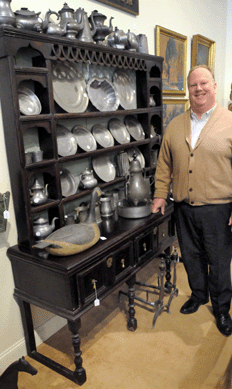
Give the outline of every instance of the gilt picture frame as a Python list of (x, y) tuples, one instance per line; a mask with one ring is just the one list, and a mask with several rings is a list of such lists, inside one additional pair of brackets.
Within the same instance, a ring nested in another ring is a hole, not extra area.
[(156, 55), (164, 57), (162, 78), (163, 82), (163, 95), (186, 95), (186, 77), (187, 55), (187, 36), (183, 35), (160, 26), (156, 26), (156, 35), (155, 39), (156, 45)]
[(214, 71), (215, 51), (216, 42), (212, 40), (205, 37), (201, 35), (198, 34), (193, 36), (192, 43), (191, 68), (192, 67), (199, 65), (207, 65), (211, 67)]
[(168, 125), (171, 121), (173, 119), (177, 116), (185, 112), (189, 107), (189, 102), (188, 98), (180, 99), (172, 99), (164, 98), (163, 101), (163, 131), (165, 132), (166, 129)]
[(117, 8), (121, 10), (135, 15), (139, 15), (139, 0), (109, 0), (111, 1), (105, 0), (96, 0), (107, 5)]

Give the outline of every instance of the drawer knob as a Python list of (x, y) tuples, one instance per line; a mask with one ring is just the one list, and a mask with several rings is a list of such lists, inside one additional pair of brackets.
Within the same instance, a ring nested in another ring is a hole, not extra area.
[(121, 259), (121, 262), (122, 268), (125, 268), (125, 259)]
[(143, 246), (144, 252), (148, 251), (147, 250), (147, 246), (145, 242), (144, 241)]
[(92, 278), (93, 289), (96, 290), (96, 286), (97, 280), (93, 279)]

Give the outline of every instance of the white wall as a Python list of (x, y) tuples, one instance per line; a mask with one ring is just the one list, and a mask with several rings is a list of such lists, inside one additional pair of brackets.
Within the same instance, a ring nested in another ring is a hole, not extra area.
[[(109, 21), (110, 16), (114, 16), (113, 25), (125, 31), (129, 29), (137, 34), (142, 33), (147, 35), (150, 54), (155, 54), (155, 26), (158, 25), (187, 36), (188, 40), (187, 59), (187, 72), (190, 68), (191, 58), (191, 39), (194, 34), (200, 34), (216, 42), (215, 74), (218, 85), (218, 100), (221, 105), (227, 107), (229, 101), (230, 87), (232, 80), (231, 54), (232, 16), (232, 0), (171, 0), (139, 0), (140, 13), (137, 17), (125, 12), (121, 12), (116, 9), (93, 0), (67, 0), (69, 6), (75, 9), (84, 8), (88, 15), (95, 9), (105, 14)], [(12, 199), (10, 203), (10, 212), (11, 216), (5, 233), (0, 234), (0, 275), (1, 279), (0, 286), (0, 374), (11, 363), (26, 353), (19, 309), (13, 298), (13, 292), (14, 284), (9, 260), (6, 255), (6, 248), (17, 243), (17, 234)], [(36, 335), (38, 342), (43, 341), (63, 325), (65, 321), (50, 314), (36, 307), (33, 311), (36, 328)], [(50, 7), (56, 12), (63, 7), (63, 0), (53, 0), (49, 2), (42, 0), (33, 3), (29, 0), (12, 0), (11, 7), (14, 12), (24, 7), (37, 12), (41, 11), (41, 18)], [(0, 172), (0, 193), (11, 191), (6, 157), (2, 121), (0, 114), (0, 153), (1, 157)]]

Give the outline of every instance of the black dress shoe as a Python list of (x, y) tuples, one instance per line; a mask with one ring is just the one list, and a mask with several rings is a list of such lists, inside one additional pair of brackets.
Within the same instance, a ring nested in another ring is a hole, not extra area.
[(229, 313), (224, 313), (226, 314), (221, 313), (216, 316), (216, 324), (218, 329), (222, 334), (226, 336), (230, 336), (232, 333), (232, 321)]
[(190, 299), (186, 301), (184, 305), (181, 307), (180, 312), (183, 314), (191, 314), (197, 311), (200, 306), (201, 305), (207, 303), (208, 301), (204, 302), (206, 303), (201, 303), (196, 301), (191, 298)]

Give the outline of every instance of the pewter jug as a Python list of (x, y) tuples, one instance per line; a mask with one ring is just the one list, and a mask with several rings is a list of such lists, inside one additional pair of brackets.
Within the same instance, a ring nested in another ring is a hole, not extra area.
[(80, 19), (80, 15), (82, 12), (82, 17), (84, 25), (83, 24), (83, 28), (78, 34), (77, 39), (83, 42), (95, 43), (94, 42), (93, 37), (96, 32), (96, 28), (94, 25), (92, 29), (91, 29), (88, 18), (87, 14), (88, 13), (84, 11), (84, 9), (79, 8), (75, 13), (76, 20), (78, 20)]
[(0, 3), (0, 25), (4, 25), (15, 26), (16, 21), (16, 17), (10, 6), (11, 0), (1, 0)]
[(92, 30), (93, 32), (95, 28), (95, 32), (93, 36), (94, 41), (98, 44), (103, 44), (105, 37), (113, 30), (112, 21), (113, 17), (111, 17), (109, 22), (109, 26), (104, 25), (104, 21), (105, 21), (107, 17), (96, 10), (93, 10), (91, 14), (89, 18), (88, 18), (92, 28)]
[(28, 10), (28, 8), (22, 7), (21, 9), (16, 11), (15, 13), (16, 19), (16, 27), (20, 29), (32, 30), (33, 31), (42, 32), (42, 29), (43, 21), (39, 16), (41, 12), (36, 13), (33, 11)]
[(129, 172), (129, 176), (126, 183), (126, 197), (129, 203), (135, 206), (138, 206), (140, 202), (144, 203), (148, 203), (150, 201), (149, 196), (150, 198), (149, 189), (144, 174), (139, 161), (137, 158), (136, 154), (134, 154), (133, 159), (130, 164)]
[(33, 226), (34, 235), (37, 240), (42, 240), (52, 233), (52, 232), (55, 228), (55, 220), (59, 219), (57, 218), (59, 217), (55, 217), (52, 219), (51, 226), (49, 223), (48, 219), (41, 217), (40, 217), (34, 221)]
[(48, 184), (45, 185), (45, 187), (39, 183), (40, 182), (36, 179), (33, 185), (29, 190), (31, 197), (31, 204), (34, 205), (40, 205), (45, 204), (48, 198), (48, 192), (47, 188)]
[(128, 29), (127, 38), (127, 43), (125, 48), (130, 51), (135, 52), (137, 51), (139, 44), (137, 38), (135, 34), (129, 30)]
[(100, 199), (100, 208), (101, 216), (104, 217), (113, 216), (112, 201), (110, 196), (105, 197), (103, 195)]

